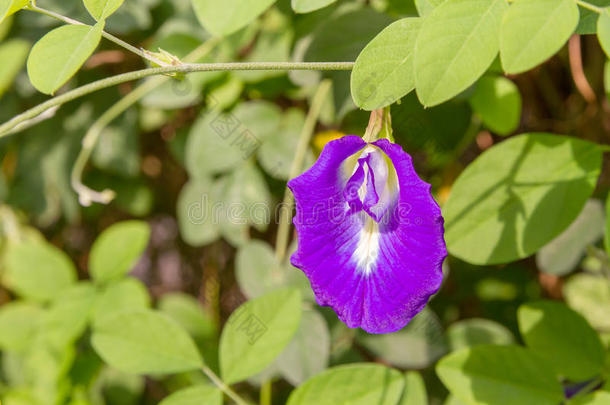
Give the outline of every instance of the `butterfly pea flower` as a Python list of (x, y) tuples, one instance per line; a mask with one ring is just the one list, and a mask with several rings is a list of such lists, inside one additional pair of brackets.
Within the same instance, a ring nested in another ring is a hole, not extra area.
[(426, 304), (431, 296), (439, 290), (442, 280), (442, 263), (447, 254), (443, 236), (444, 230), (440, 209), (430, 193), (430, 185), (421, 180), (414, 170), (411, 157), (398, 145), (384, 139), (369, 143), (356, 136), (346, 136), (326, 144), (317, 162), (303, 174), (289, 181), (288, 186), (295, 196), (296, 214), (293, 220), (298, 234), (298, 248), (291, 258), (291, 263), (302, 270), (309, 279), (318, 304), (332, 307), (342, 321), (350, 328), (359, 327), (370, 333), (390, 333), (403, 328)]

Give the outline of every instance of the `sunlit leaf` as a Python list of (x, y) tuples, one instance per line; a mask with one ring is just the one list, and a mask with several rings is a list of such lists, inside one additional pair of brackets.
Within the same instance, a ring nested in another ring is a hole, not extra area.
[(433, 10), (424, 20), (415, 47), (415, 80), (417, 95), (424, 105), (429, 106), (437, 105), (455, 96), (473, 84), (489, 67), (498, 53), (499, 46), (500, 24), (507, 5), (506, 0), (459, 0), (444, 2)]
[(69, 80), (80, 68), (96, 49), (101, 39), (101, 33), (104, 27), (104, 20), (94, 26), (80, 25), (66, 25), (55, 29), (44, 36), (34, 45), (28, 58), (27, 65), (28, 74), (34, 87), (43, 93), (52, 94)]
[(300, 323), (301, 313), (301, 300), (300, 293), (295, 289), (283, 289), (275, 291), (256, 299), (247, 302), (234, 311), (229, 318), (221, 335), (220, 348), (220, 362), (221, 374), (224, 381), (230, 384), (243, 380), (256, 374), (261, 371), (275, 359), (292, 339)]
[(122, 312), (95, 325), (94, 332), (91, 339), (92, 344), (98, 354), (110, 365), (122, 371), (136, 374), (167, 373), (173, 373), (198, 369), (202, 364), (202, 359), (194, 343), (187, 333), (176, 322), (157, 312), (149, 310), (132, 311)]
[(244, 27), (253, 21), (277, 0), (251, 0), (245, 5), (242, 0), (226, 0), (221, 2), (217, 0), (191, 0), (197, 17), (206, 30), (215, 35), (220, 36), (225, 36), (233, 33)]
[(310, 404), (325, 405), (334, 405), (340, 403), (348, 403), (352, 405), (367, 405), (371, 404), (382, 405), (394, 405), (400, 397), (404, 386), (404, 379), (401, 373), (393, 369), (377, 364), (353, 364), (345, 366), (341, 366), (329, 369), (305, 382), (293, 391), (288, 400), (287, 405), (306, 405)]
[(566, 229), (580, 212), (593, 191), (600, 173), (602, 152), (596, 145), (576, 138), (546, 134), (526, 134), (506, 140), (486, 151), (467, 167), (454, 184), (449, 199), (443, 208), (446, 225), (445, 236), (450, 253), (473, 264), (506, 263), (532, 254)]
[(531, 405), (555, 405), (561, 402), (564, 398), (562, 387), (556, 378), (552, 369), (548, 367), (544, 361), (532, 352), (519, 346), (510, 345), (506, 346), (481, 345), (451, 353), (439, 361), (436, 367), (436, 371), (441, 380), (451, 393), (468, 405), (481, 405), (485, 404), (504, 405), (513, 405), (517, 403)]
[(415, 43), (421, 24), (420, 18), (405, 18), (390, 25), (375, 37), (364, 49), (357, 58), (351, 77), (351, 93), (356, 105), (367, 110), (377, 109), (391, 104), (413, 90), (415, 86), (413, 58)]
[(575, 30), (579, 20), (579, 12), (575, 0), (516, 0), (511, 4), (502, 22), (500, 40), (500, 52), (503, 69), (508, 73), (515, 74), (526, 71), (543, 62), (557, 52), (566, 42)]
[(119, 279), (126, 275), (134, 266), (148, 244), (150, 233), (149, 225), (145, 222), (139, 221), (124, 221), (113, 225), (100, 234), (92, 246), (89, 261), (90, 271), (91, 275), (96, 282), (104, 283), (115, 279)]
[(539, 301), (522, 305), (518, 311), (519, 328), (522, 336), (528, 347), (545, 358), (558, 374), (573, 381), (583, 381), (595, 377), (601, 370), (604, 364), (604, 347), (597, 334), (581, 315), (570, 309), (562, 303), (550, 301)]

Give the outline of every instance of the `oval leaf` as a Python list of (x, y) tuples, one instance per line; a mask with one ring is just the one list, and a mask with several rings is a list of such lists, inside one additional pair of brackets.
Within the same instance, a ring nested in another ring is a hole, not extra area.
[(227, 384), (232, 384), (252, 376), (263, 370), (267, 366), (276, 358), (291, 340), (298, 328), (301, 316), (301, 296), (297, 289), (284, 289), (273, 292), (244, 304), (234, 311), (229, 318), (221, 335), (220, 348), (220, 365), (222, 378)]
[(555, 405), (562, 402), (564, 396), (562, 388), (555, 376), (553, 370), (548, 367), (544, 361), (530, 351), (521, 347), (511, 345), (507, 346), (481, 345), (454, 352), (445, 357), (437, 364), (436, 369), (438, 376), (451, 393), (468, 405), (492, 404), (497, 405), (513, 405), (517, 403), (525, 405)]
[(503, 69), (508, 73), (515, 74), (529, 70), (554, 55), (566, 42), (575, 30), (579, 19), (579, 11), (575, 1), (571, 0), (515, 0), (505, 15), (501, 25), (500, 46), (500, 52)]
[(558, 374), (573, 381), (584, 381), (597, 375), (604, 366), (604, 347), (597, 334), (582, 316), (570, 309), (562, 303), (549, 301), (540, 301), (535, 303), (523, 304), (518, 311), (518, 321), (521, 334), (528, 347), (545, 358)]
[(45, 242), (36, 242), (32, 241), (15, 245), (11, 245), (5, 253), (4, 261), (5, 267), (3, 277), (4, 284), (22, 297), (36, 301), (47, 301), (57, 296), (68, 287), (75, 282), (77, 277), (75, 268), (69, 257), (63, 252), (52, 245)]
[(101, 293), (98, 297), (96, 301), (93, 318), (94, 324), (96, 325), (124, 311), (129, 311), (142, 309), (146, 309), (150, 307), (150, 297), (146, 288), (140, 281), (131, 277), (129, 277), (118, 282), (109, 284)]
[(596, 145), (579, 139), (549, 134), (524, 134), (509, 139), (487, 150), (466, 168), (455, 183), (443, 211), (446, 224), (446, 240), (449, 251), (455, 256), (474, 264), (491, 264), (504, 263), (528, 256), (535, 252), (563, 231), (578, 215), (595, 187), (601, 166), (602, 152)]
[(377, 109), (391, 104), (413, 90), (415, 86), (414, 71), (414, 47), (422, 21), (418, 18), (404, 18), (390, 25), (375, 37), (363, 50), (357, 58), (351, 77), (351, 93), (356, 105), (366, 110)]
[(444, 2), (436, 8), (425, 18), (415, 46), (415, 80), (418, 97), (425, 106), (434, 106), (455, 96), (473, 84), (489, 67), (498, 53), (500, 24), (507, 5), (505, 0), (455, 0)]
[(511, 80), (503, 77), (483, 77), (478, 82), (470, 99), (470, 104), (475, 112), (481, 119), (485, 126), (492, 131), (501, 135), (507, 135), (514, 131), (518, 127), (521, 116), (522, 103), (521, 96), (517, 87)]
[(133, 267), (145, 249), (148, 243), (150, 235), (150, 227), (146, 222), (138, 221), (124, 221), (113, 225), (103, 231), (93, 244), (89, 259), (90, 272), (93, 279), (97, 282), (102, 283), (121, 278), (125, 276)]
[(197, 18), (207, 31), (217, 36), (225, 36), (235, 32), (244, 27), (254, 20), (277, 0), (251, 0), (245, 5), (242, 0), (226, 0), (222, 1), (214, 0), (192, 0), (192, 4)]
[(401, 395), (404, 385), (404, 377), (397, 371), (378, 364), (354, 364), (332, 368), (312, 378), (293, 391), (288, 400), (287, 405), (307, 405), (311, 404), (322, 405), (349, 404), (354, 405), (392, 405), (396, 404)]
[(123, 312), (96, 325), (91, 340), (93, 347), (106, 363), (124, 372), (139, 374), (176, 373), (200, 368), (203, 363), (200, 355), (194, 343), (187, 333), (176, 322), (157, 312), (149, 310), (139, 310), (137, 311)]
[(0, 334), (0, 349), (4, 351), (24, 351), (28, 349), (36, 335), (37, 330), (44, 315), (43, 309), (36, 305), (18, 301), (14, 301), (0, 306), (0, 330), (3, 330)]
[(86, 8), (93, 18), (94, 18), (98, 21), (100, 20), (104, 20), (112, 14), (123, 4), (124, 0), (83, 0)]
[(45, 94), (52, 94), (63, 85), (76, 73), (98, 46), (104, 26), (103, 21), (94, 26), (80, 25), (68, 25), (57, 28), (48, 33), (33, 46), (27, 61), (27, 69), (30, 80), (36, 89)]

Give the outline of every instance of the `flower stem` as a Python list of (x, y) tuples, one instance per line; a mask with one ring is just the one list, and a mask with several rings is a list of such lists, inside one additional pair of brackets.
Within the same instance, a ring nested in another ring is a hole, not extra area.
[[(331, 81), (327, 79), (321, 82), (312, 100), (310, 108), (304, 125), (301, 132), (299, 141), (288, 177), (293, 178), (300, 174), (305, 156), (319, 116), (327, 95), (331, 87)], [(278, 228), (275, 253), (278, 265), (282, 263), (285, 258), (289, 240), (290, 220), (294, 203), (294, 197), (288, 188), (286, 188), (280, 214), (280, 222)]]
[(208, 367), (204, 364), (201, 369), (204, 374), (222, 391), (229, 397), (238, 405), (251, 405), (247, 401), (242, 398), (226, 384)]
[(0, 138), (6, 136), (10, 130), (20, 124), (33, 118), (49, 109), (97, 91), (123, 83), (157, 75), (162, 75), (172, 73), (182, 73), (243, 70), (352, 70), (354, 62), (252, 62), (250, 63), (212, 63), (188, 64), (144, 69), (126, 73), (99, 80), (77, 88), (50, 99), (14, 117), (0, 126)]
[[(121, 99), (99, 117), (90, 127), (82, 141), (82, 146), (71, 173), (71, 185), (78, 195), (80, 204), (84, 206), (89, 206), (92, 202), (107, 204), (115, 197), (115, 193), (111, 190), (107, 189), (101, 192), (95, 191), (83, 184), (82, 179), (83, 172), (103, 130), (114, 120), (148, 93), (172, 78), (165, 76), (159, 76), (147, 81), (138, 87)], [(206, 55), (219, 43), (218, 39), (214, 38), (205, 42), (194, 50), (183, 59), (187, 62), (198, 61)]]
[(261, 387), (260, 395), (260, 399), (259, 401), (260, 405), (271, 405), (272, 403), (272, 383), (271, 379), (264, 381)]
[[(159, 60), (153, 56), (148, 54), (145, 52), (110, 34), (105, 31), (102, 31), (102, 36), (107, 39), (116, 44), (145, 59), (160, 66), (168, 66), (168, 64)], [(46, 9), (37, 6), (33, 4), (24, 7), (24, 9), (39, 13), (56, 19), (68, 24), (75, 25), (88, 25), (81, 22)]]

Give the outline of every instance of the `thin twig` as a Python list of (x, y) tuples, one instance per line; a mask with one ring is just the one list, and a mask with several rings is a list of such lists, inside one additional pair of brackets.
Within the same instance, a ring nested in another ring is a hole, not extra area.
[(352, 70), (354, 62), (247, 62), (245, 63), (215, 63), (191, 64), (143, 69), (114, 76), (96, 81), (72, 90), (48, 100), (14, 117), (0, 126), (0, 138), (6, 136), (8, 131), (20, 123), (28, 120), (51, 108), (97, 91), (123, 83), (157, 75), (165, 75), (173, 73), (187, 73), (221, 71), (250, 70)]

